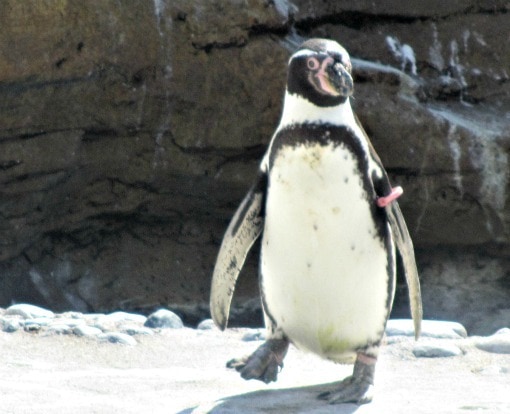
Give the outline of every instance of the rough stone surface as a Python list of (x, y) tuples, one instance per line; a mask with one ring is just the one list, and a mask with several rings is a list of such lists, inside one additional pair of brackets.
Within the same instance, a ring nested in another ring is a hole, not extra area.
[[(0, 307), (27, 301), (60, 311), (107, 312), (118, 309), (147, 314), (162, 306), (173, 308), (191, 326), (208, 317), (209, 280), (219, 244), (228, 221), (252, 181), (259, 160), (279, 119), (288, 55), (305, 37), (326, 36), (340, 41), (352, 54), (356, 86), (353, 104), (391, 176), (406, 191), (400, 201), (415, 243), (422, 280), (425, 315), (430, 318), (460, 320), (471, 333), (489, 334), (509, 320), (510, 212), (508, 205), (510, 133), (510, 47), (507, 30), (509, 5), (503, 0), (465, 1), (313, 1), (161, 0), (142, 2), (105, 1), (28, 3), (13, 0), (0, 3), (0, 91), (0, 185)], [(257, 297), (256, 253), (249, 260), (236, 292), (232, 323), (260, 323), (260, 306), (246, 300)], [(406, 290), (400, 279), (393, 316), (407, 318)]]

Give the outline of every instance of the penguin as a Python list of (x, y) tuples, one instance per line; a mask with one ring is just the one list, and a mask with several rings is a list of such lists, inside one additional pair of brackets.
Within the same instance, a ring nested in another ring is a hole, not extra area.
[(237, 278), (252, 244), (261, 236), (259, 274), (261, 299), (267, 333), (265, 342), (250, 355), (229, 361), (226, 366), (236, 369), (244, 379), (256, 379), (268, 383), (276, 380), (290, 344), (337, 363), (354, 363), (352, 375), (317, 396), (331, 403), (366, 403), (372, 400), (375, 365), (394, 297), (397, 257), (400, 256), (409, 290), (410, 304), (417, 339), (419, 335), (422, 316), (421, 294), (412, 241), (396, 199), (403, 193), (401, 187), (392, 187), (387, 174), (350, 104), (354, 89), (350, 57), (346, 50), (334, 40), (309, 39), (290, 56), (282, 116), (261, 163), (255, 182), (233, 216), (222, 241), (213, 273), (210, 303), (212, 319), (221, 330), (226, 328), (230, 306)]

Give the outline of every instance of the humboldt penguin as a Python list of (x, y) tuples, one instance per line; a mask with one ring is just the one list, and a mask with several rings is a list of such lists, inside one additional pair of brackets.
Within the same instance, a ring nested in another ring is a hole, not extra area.
[(244, 379), (257, 379), (267, 383), (275, 381), (290, 344), (335, 362), (354, 362), (353, 373), (330, 390), (318, 395), (331, 403), (353, 402), (360, 404), (371, 401), (376, 361), (394, 297), (397, 256), (400, 256), (409, 289), (410, 303), (417, 338), (419, 334), (422, 313), (420, 289), (412, 241), (396, 199), (403, 193), (401, 187), (392, 187), (386, 172), (349, 102), (353, 91), (352, 65), (347, 51), (334, 40), (312, 39), (303, 43), (290, 58), (282, 117), (260, 166), (256, 181), (237, 210), (223, 238), (213, 275), (210, 304), (212, 317), (220, 329), (225, 329), (236, 280), (249, 250), (257, 238), (262, 235), (260, 258), (260, 290), (267, 331), (266, 341), (251, 355), (229, 361), (227, 365), (239, 371)]

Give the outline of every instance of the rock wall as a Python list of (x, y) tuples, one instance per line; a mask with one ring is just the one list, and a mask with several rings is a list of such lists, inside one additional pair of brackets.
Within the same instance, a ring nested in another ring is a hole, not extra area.
[[(507, 28), (509, 5), (503, 1), (348, 1), (222, 0), (86, 1), (45, 0), (34, 4), (5, 0), (0, 5), (0, 306), (24, 300), (59, 310), (102, 311), (120, 309), (148, 312), (161, 305), (173, 307), (189, 324), (206, 315), (211, 272), (223, 232), (233, 212), (249, 186), (280, 114), (287, 58), (303, 39), (317, 35), (336, 39), (349, 50), (353, 58), (356, 89), (353, 104), (394, 181), (406, 189), (401, 204), (415, 242), (422, 279), (425, 316), (460, 320), (473, 333), (488, 333), (510, 322), (510, 263), (510, 215), (508, 208), (510, 129), (510, 45)], [(258, 321), (256, 258), (253, 254), (241, 278), (233, 313), (238, 323)], [(407, 315), (405, 286), (399, 283), (394, 315)]]

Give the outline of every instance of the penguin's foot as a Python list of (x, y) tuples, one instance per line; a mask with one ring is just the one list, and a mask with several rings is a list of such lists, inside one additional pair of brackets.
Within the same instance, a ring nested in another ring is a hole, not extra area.
[(375, 366), (377, 359), (362, 353), (358, 353), (354, 367), (352, 376), (345, 378), (335, 390), (321, 393), (317, 398), (327, 400), (330, 404), (347, 403), (365, 404), (372, 401), (373, 383), (375, 370)]
[(284, 338), (283, 339), (271, 338), (258, 347), (251, 355), (236, 359), (233, 359), (227, 362), (227, 367), (236, 369), (241, 375), (241, 377), (247, 380), (252, 379), (257, 379), (267, 384), (277, 380), (277, 376), (279, 369), (283, 367), (283, 360), (287, 352), (289, 345), (288, 339)]

